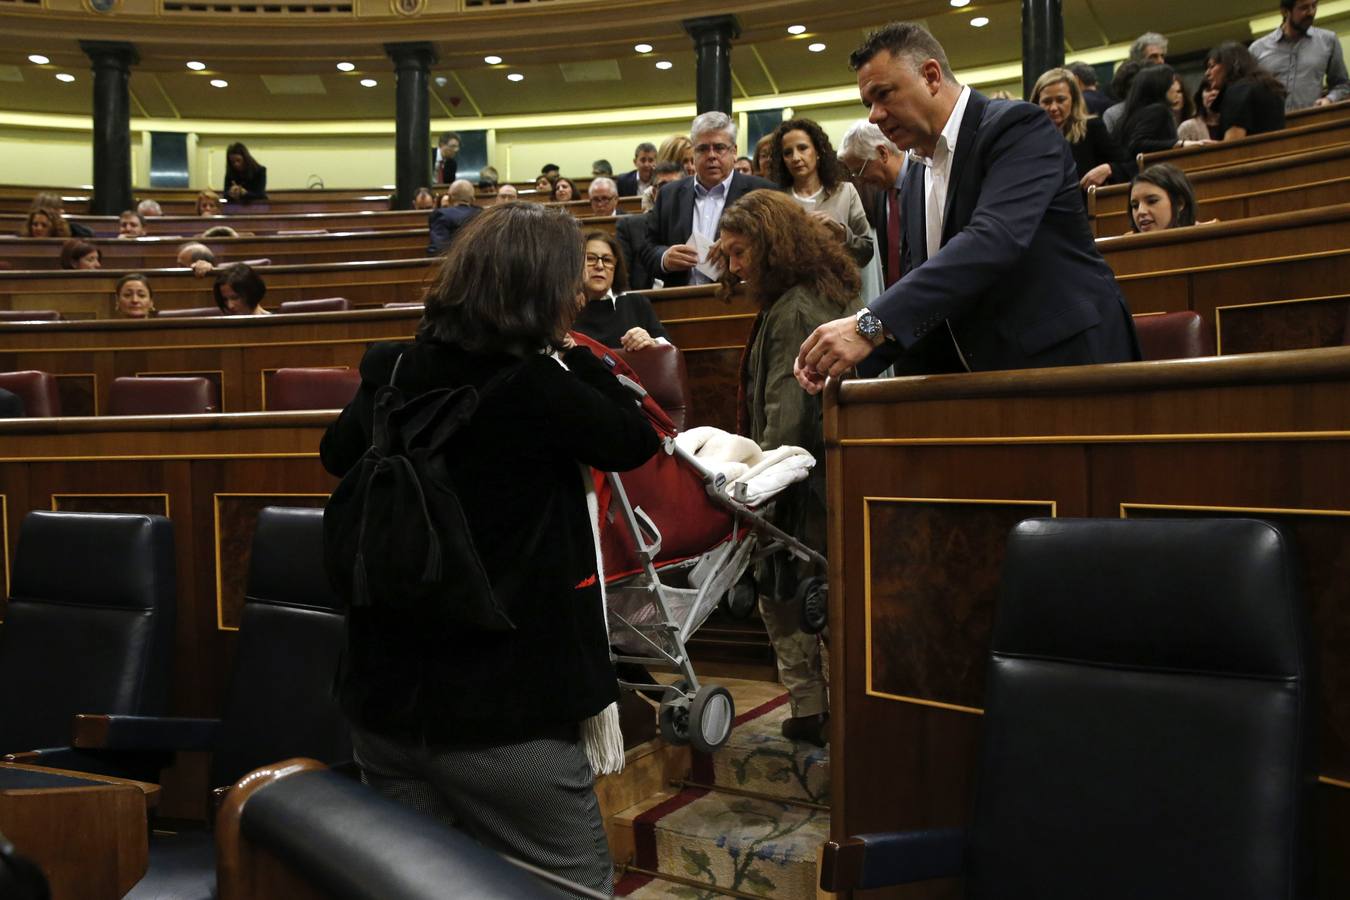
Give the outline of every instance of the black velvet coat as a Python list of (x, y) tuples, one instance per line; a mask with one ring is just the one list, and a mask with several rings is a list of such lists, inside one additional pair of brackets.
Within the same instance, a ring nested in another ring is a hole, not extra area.
[(564, 353), (570, 372), (544, 354), (522, 361), (506, 354), (471, 354), (455, 346), (421, 337), (414, 343), (372, 345), (361, 365), (362, 387), (322, 440), (321, 458), (329, 472), (343, 475), (369, 447), (373, 396), (388, 379), (400, 349), (405, 351), (397, 381), (407, 394), (465, 382), (480, 386), (507, 366), (519, 368), (484, 398), (475, 416), (454, 441), (447, 466), (495, 593), (518, 629), (500, 634), (466, 629), (459, 641), (432, 642), (412, 624), (368, 608), (349, 611), (347, 652), (338, 695), (346, 715), (361, 728), (400, 738), (442, 744), (506, 742), (527, 739), (585, 719), (618, 698), (602, 609), (593, 540), (579, 463), (618, 472), (638, 466), (656, 452), (659, 440), (630, 396), (587, 349)]

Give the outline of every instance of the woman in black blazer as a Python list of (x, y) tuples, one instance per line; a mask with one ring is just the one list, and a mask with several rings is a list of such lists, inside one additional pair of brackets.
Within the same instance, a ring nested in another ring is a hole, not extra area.
[(236, 142), (229, 145), (226, 152), (227, 161), (224, 184), (222, 195), (235, 202), (247, 202), (267, 199), (266, 188), (266, 168), (257, 163), (243, 143)]
[(482, 391), (476, 413), (452, 438), (444, 463), (495, 597), (515, 628), (496, 632), (466, 625), (446, 637), (401, 611), (363, 605), (348, 610), (346, 656), (338, 684), (339, 701), (353, 728), (353, 745), (364, 781), (387, 795), (440, 818), (491, 847), (605, 893), (611, 891), (612, 863), (593, 786), (594, 770), (622, 764), (622, 739), (618, 731), (616, 677), (610, 655), (593, 518), (588, 501), (591, 467), (614, 471), (636, 468), (655, 453), (660, 443), (630, 394), (587, 348), (564, 349), (582, 273), (583, 246), (572, 215), (532, 202), (491, 206), (464, 226), (462, 238), (452, 243), (426, 299), (425, 314), (416, 341), (373, 345), (361, 363), (362, 387), (322, 440), (321, 461), (336, 476), (351, 469), (370, 445), (375, 392), (394, 378), (406, 397), (437, 388), (473, 385)]
[(1206, 79), (1221, 92), (1218, 104), (1220, 119), (1217, 130), (1221, 140), (1231, 140), (1285, 128), (1285, 111), (1284, 102), (1287, 91), (1283, 83), (1259, 63), (1245, 46), (1229, 40), (1212, 49), (1206, 59)]
[(1038, 79), (1034, 87), (1031, 102), (1040, 105), (1069, 142), (1083, 189), (1127, 181), (1133, 166), (1099, 117), (1090, 115), (1075, 77), (1067, 69), (1055, 68), (1047, 71)]
[(1120, 131), (1121, 139), (1131, 157), (1144, 153), (1157, 152), (1179, 146), (1204, 143), (1200, 141), (1181, 141), (1178, 136), (1177, 110), (1184, 106), (1184, 94), (1181, 82), (1173, 69), (1166, 65), (1147, 66), (1137, 75), (1131, 87)]

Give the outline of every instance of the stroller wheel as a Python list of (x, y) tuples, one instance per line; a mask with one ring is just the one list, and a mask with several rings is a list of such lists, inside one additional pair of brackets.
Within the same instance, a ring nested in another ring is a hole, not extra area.
[(694, 749), (707, 753), (712, 753), (721, 747), (728, 740), (735, 718), (734, 700), (724, 687), (707, 685), (695, 697), (689, 708), (687, 725), (689, 741)]
[(820, 634), (828, 625), (828, 579), (818, 576), (805, 581), (798, 593), (801, 601), (802, 630), (808, 634)]
[(731, 587), (725, 597), (725, 604), (728, 612), (734, 619), (741, 620), (748, 619), (757, 607), (758, 591), (754, 576), (747, 573)]
[(671, 746), (683, 746), (690, 743), (690, 703), (687, 696), (689, 684), (682, 680), (672, 685), (675, 691), (667, 690), (666, 698), (661, 702), (658, 713), (658, 723), (661, 736)]

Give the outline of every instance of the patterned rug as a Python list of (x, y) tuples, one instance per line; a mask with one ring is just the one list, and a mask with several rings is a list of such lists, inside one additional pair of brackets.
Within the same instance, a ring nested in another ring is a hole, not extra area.
[[(766, 799), (701, 788), (687, 788), (638, 815), (633, 822), (636, 866), (754, 895), (787, 899), (816, 897), (818, 849), (828, 836), (829, 812), (772, 798), (828, 804), (828, 753), (824, 750), (784, 739), (779, 728), (789, 712), (786, 694), (738, 716), (731, 739), (716, 755), (694, 754), (691, 781), (767, 795)], [(616, 886), (617, 895), (635, 898), (693, 898), (715, 900), (723, 894), (638, 874), (627, 874)]]

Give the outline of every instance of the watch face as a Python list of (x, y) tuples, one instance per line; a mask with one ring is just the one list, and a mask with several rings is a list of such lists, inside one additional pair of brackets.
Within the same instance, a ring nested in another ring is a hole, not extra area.
[(857, 317), (857, 328), (860, 333), (868, 337), (873, 337), (882, 332), (882, 324), (878, 317), (874, 314), (867, 310), (862, 310)]

